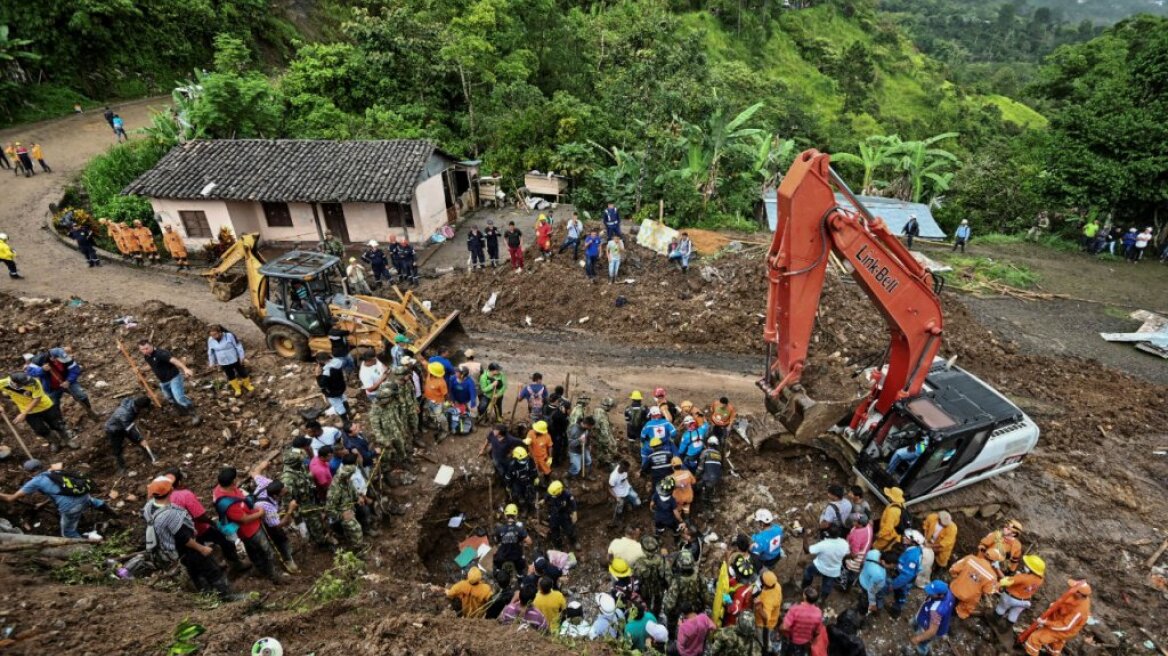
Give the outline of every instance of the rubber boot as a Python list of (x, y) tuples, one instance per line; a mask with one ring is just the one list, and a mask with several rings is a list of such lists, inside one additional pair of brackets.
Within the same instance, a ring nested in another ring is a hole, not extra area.
[(93, 421), (98, 421), (100, 417), (94, 410), (92, 406), (91, 400), (87, 399), (80, 402), (86, 410), (88, 415), (89, 419)]
[(246, 595), (241, 593), (234, 593), (231, 588), (226, 576), (221, 574), (218, 578), (210, 582), (210, 586), (215, 590), (222, 601), (227, 602), (237, 602), (246, 599)]
[(244, 377), (239, 381), (244, 390), (254, 393), (255, 389), (249, 377)]
[(242, 393), (240, 380), (236, 379), (228, 380), (230, 386), (234, 393), (234, 396), (239, 397)]

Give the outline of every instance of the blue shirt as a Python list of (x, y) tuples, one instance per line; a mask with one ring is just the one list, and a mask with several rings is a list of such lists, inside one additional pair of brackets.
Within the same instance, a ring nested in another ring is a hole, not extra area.
[(971, 228), (967, 225), (963, 225), (958, 227), (955, 234), (958, 239), (968, 239), (971, 233)]
[(618, 210), (615, 208), (606, 208), (603, 213), (603, 221), (605, 226), (609, 228), (619, 228), (620, 222), (620, 218)]
[[(366, 438), (359, 434), (355, 436), (347, 434), (343, 434), (342, 442), (346, 450), (355, 451), (363, 458), (365, 466), (372, 466), (374, 459), (374, 454)], [(332, 468), (330, 462), (330, 469)]]
[(860, 587), (867, 593), (869, 604), (876, 604), (878, 597), (887, 584), (887, 572), (880, 560), (881, 551), (873, 549), (867, 552), (859, 578)]
[(652, 438), (659, 437), (664, 441), (672, 445), (677, 435), (677, 431), (675, 427), (663, 418), (652, 419), (646, 423), (641, 432), (641, 439), (643, 447), (648, 445)]
[(709, 424), (705, 424), (693, 430), (687, 430), (682, 433), (679, 450), (683, 457), (687, 459), (696, 459), (700, 454), (704, 447), (704, 443), (709, 430)]
[(589, 235), (584, 241), (586, 255), (590, 257), (599, 257), (599, 250), (602, 239), (597, 235)]
[(629, 640), (633, 648), (641, 650), (645, 649), (647, 637), (647, 625), (649, 621), (658, 622), (657, 617), (651, 612), (644, 610), (637, 619), (631, 619), (626, 622), (624, 631), (625, 635)]
[(915, 579), (920, 566), (921, 548), (915, 545), (907, 548), (898, 561), (898, 572), (896, 576), (889, 584), (893, 589), (900, 589), (912, 585)]
[(947, 592), (944, 598), (927, 598), (918, 612), (915, 622), (916, 631), (925, 631), (931, 624), (931, 615), (934, 611), (940, 615), (940, 624), (934, 639), (946, 636), (948, 632), (949, 624), (956, 602), (952, 592)]
[(49, 472), (40, 472), (19, 489), (26, 495), (40, 493), (49, 497), (54, 503), (59, 513), (66, 515), (80, 513), (90, 505), (90, 495), (72, 496), (63, 494), (60, 488), (49, 476)]
[(476, 405), (477, 394), (475, 386), (472, 378), (468, 376), (462, 381), (455, 380), (448, 388), (450, 397), (455, 403), (468, 404), (472, 406)]
[(776, 524), (752, 536), (750, 552), (756, 555), (765, 562), (769, 563), (782, 557), (784, 553), (781, 546), (781, 542), (783, 535), (783, 529), (780, 525)]

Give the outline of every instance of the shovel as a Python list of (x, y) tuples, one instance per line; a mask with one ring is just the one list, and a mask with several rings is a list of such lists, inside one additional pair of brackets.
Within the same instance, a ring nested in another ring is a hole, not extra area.
[(17, 430), (8, 417), (6, 413), (0, 410), (0, 414), (10, 430), (12, 434), (24, 452), (29, 461), (35, 460), (27, 446), (19, 434)]

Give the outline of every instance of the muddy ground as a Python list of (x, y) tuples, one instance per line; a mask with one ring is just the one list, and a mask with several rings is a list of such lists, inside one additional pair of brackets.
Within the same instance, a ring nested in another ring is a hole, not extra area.
[[(414, 482), (389, 491), (403, 510), (363, 556), (367, 573), (354, 597), (317, 606), (308, 590), (332, 556), (300, 548), (301, 575), (284, 588), (244, 575), (235, 587), (258, 592), (252, 602), (224, 607), (156, 581), (115, 581), (95, 565), (88, 574), (103, 583), (67, 586), (52, 577), (73, 567), (66, 558), (29, 554), (0, 554), (0, 573), (9, 584), (0, 594), (0, 624), (40, 634), (9, 649), (10, 653), (40, 653), (50, 648), (85, 654), (160, 654), (176, 624), (188, 617), (208, 627), (203, 654), (241, 654), (261, 635), (277, 635), (291, 654), (505, 654), (520, 644), (533, 654), (575, 653), (568, 646), (451, 616), (426, 585), (451, 582), (457, 542), (475, 528), (488, 526), (503, 500), (479, 451), (483, 431), (420, 452)], [(1161, 644), (1168, 644), (1164, 593), (1147, 586), (1145, 560), (1165, 538), (1162, 505), (1168, 462), (1164, 457), (1167, 389), (1078, 358), (1037, 354), (1019, 342), (982, 328), (957, 297), (947, 294), (945, 351), (1026, 407), (1044, 431), (1039, 447), (1019, 471), (936, 501), (935, 508), (1002, 503), (1003, 513), (990, 519), (958, 515), (961, 553), (1008, 514), (1027, 524), (1027, 542), (1048, 561), (1049, 582), (1039, 599), (1052, 600), (1068, 576), (1090, 577), (1097, 589), (1093, 647), (1077, 641), (1071, 653), (1143, 653), (1141, 625)], [(641, 268), (627, 271), (637, 285), (586, 285), (577, 266), (563, 259), (536, 264), (524, 275), (502, 271), (442, 278), (422, 288), (440, 312), (461, 309), (479, 359), (503, 364), (515, 389), (530, 371), (540, 370), (553, 385), (571, 374), (571, 391), (623, 399), (630, 390), (666, 385), (672, 398), (704, 404), (725, 393), (754, 421), (753, 438), (769, 431), (753, 381), (762, 367), (761, 322), (765, 288), (756, 252), (711, 261), (722, 277), (706, 283), (695, 268), (685, 277), (641, 250)], [(300, 422), (296, 412), (314, 391), (309, 368), (277, 360), (249, 338), (257, 395), (236, 403), (215, 373), (200, 373), (191, 387), (207, 421), (194, 430), (163, 410), (143, 421), (163, 462), (151, 469), (130, 450), (131, 475), (117, 480), (100, 431), (66, 399), (66, 418), (81, 430), (82, 451), (66, 454), (70, 466), (90, 471), (120, 508), (136, 540), (142, 529), (134, 519), (146, 482), (164, 465), (182, 463), (195, 488), (208, 496), (216, 470), (227, 462), (244, 469), (287, 440)], [(0, 303), (0, 357), (15, 366), (21, 353), (64, 343), (74, 347), (99, 411), (105, 414), (137, 384), (110, 338), (120, 334), (130, 346), (144, 334), (201, 365), (205, 324), (184, 311), (157, 304), (127, 307), (57, 302), (26, 307), (9, 296)], [(719, 512), (698, 515), (700, 526), (717, 534), (703, 567), (712, 572), (720, 543), (733, 535), (759, 506), (770, 507), (786, 523), (823, 503), (823, 487), (849, 477), (819, 452), (767, 449), (757, 454), (735, 438), (729, 455), (738, 475), (729, 477)], [(853, 375), (860, 366), (876, 362), (883, 350), (884, 331), (855, 287), (830, 277), (807, 385), (818, 398), (849, 399), (858, 392)], [(604, 548), (618, 532), (606, 526), (610, 513), (599, 471), (589, 480), (568, 483), (582, 502), (580, 564), (568, 587), (579, 598), (604, 589)], [(908, 625), (880, 617), (864, 633), (874, 654), (892, 654), (908, 633)], [(954, 638), (962, 655), (1003, 653), (1001, 646), (981, 623), (965, 623)], [(0, 513), (32, 532), (54, 533), (55, 522), (43, 509), (0, 507)], [(779, 573), (790, 601), (802, 564), (791, 540)], [(9, 492), (24, 479), (16, 458), (0, 464), (0, 487)], [(430, 482), (440, 462), (454, 465), (458, 475), (448, 489)], [(126, 313), (139, 318), (140, 327), (128, 332), (112, 323)], [(493, 290), (501, 293), (495, 312), (485, 316), (478, 310)], [(455, 511), (467, 514), (467, 527), (453, 531), (444, 525)], [(842, 610), (851, 600), (836, 594), (830, 605)], [(649, 526), (644, 510), (630, 521)], [(29, 446), (46, 457), (46, 445)]]

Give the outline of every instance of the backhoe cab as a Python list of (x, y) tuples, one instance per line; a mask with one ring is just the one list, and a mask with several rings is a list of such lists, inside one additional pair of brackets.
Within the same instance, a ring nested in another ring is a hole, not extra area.
[[(882, 499), (884, 487), (900, 486), (909, 503), (916, 503), (1015, 468), (1037, 443), (1039, 429), (1017, 406), (971, 374), (939, 358), (944, 323), (938, 295), (943, 282), (917, 262), (880, 218), (871, 214), (830, 167), (830, 156), (810, 149), (798, 155), (778, 189), (778, 222), (766, 260), (769, 284), (764, 339), (767, 346), (767, 370), (757, 384), (764, 392), (767, 409), (792, 433), (795, 442), (821, 447), (862, 479)], [(889, 344), (886, 365), (869, 371), (870, 393), (859, 405), (850, 400), (819, 402), (810, 399), (800, 385), (831, 252), (836, 256), (871, 301), (889, 329)], [(855, 211), (839, 206), (835, 192), (847, 198)]]

